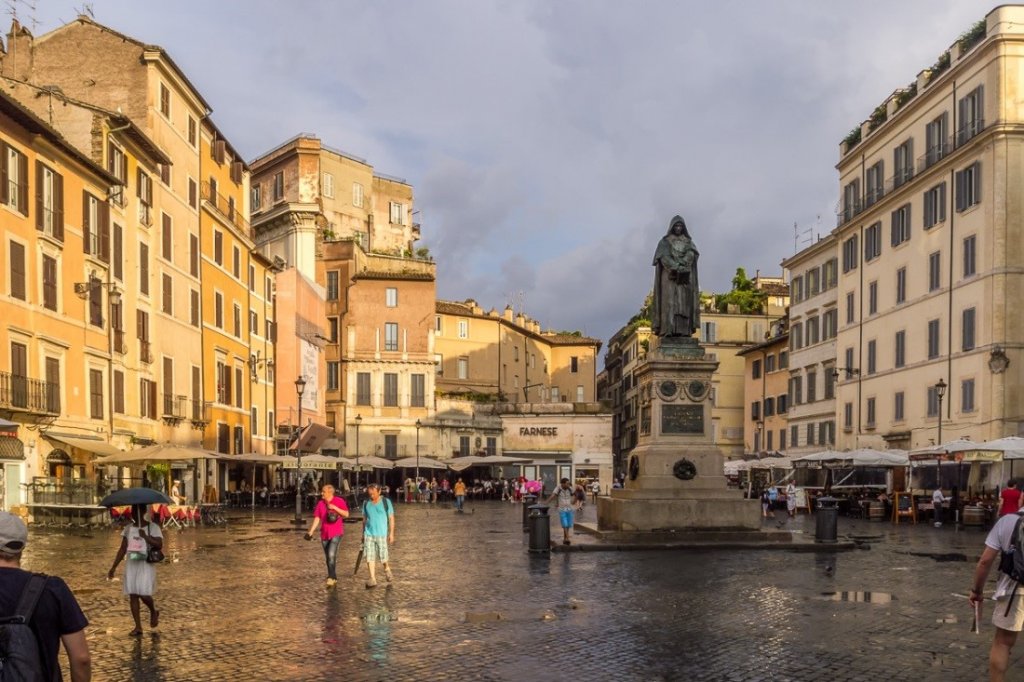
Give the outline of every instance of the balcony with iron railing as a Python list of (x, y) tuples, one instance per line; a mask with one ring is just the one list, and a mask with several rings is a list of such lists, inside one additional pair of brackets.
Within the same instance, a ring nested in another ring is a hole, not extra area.
[(255, 237), (248, 220), (246, 220), (237, 206), (230, 203), (226, 197), (210, 186), (210, 182), (203, 182), (201, 186), (201, 198), (215, 209), (220, 215), (250, 239)]
[(36, 414), (60, 415), (60, 401), (59, 384), (17, 375), (4, 371), (0, 371), (0, 408), (15, 410)]
[(181, 419), (185, 418), (187, 410), (187, 396), (168, 393), (163, 393), (163, 411), (162, 415), (166, 418), (169, 417), (177, 419)]
[(190, 400), (190, 419), (192, 423), (192, 427), (201, 430), (212, 421), (212, 403), (208, 401), (194, 400)]

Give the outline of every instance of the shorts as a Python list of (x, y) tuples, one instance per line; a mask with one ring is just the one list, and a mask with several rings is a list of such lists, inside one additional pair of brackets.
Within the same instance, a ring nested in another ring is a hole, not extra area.
[(562, 528), (567, 529), (572, 528), (574, 523), (574, 511), (570, 509), (568, 510), (559, 510), (559, 515), (561, 526)]
[(1024, 595), (1019, 589), (1016, 594), (1012, 599), (1012, 603), (1009, 608), (1009, 612), (1007, 615), (1007, 605), (1010, 598), (1008, 595), (995, 601), (992, 619), (992, 624), (997, 627), (1006, 630), (1014, 632), (1020, 632), (1024, 627)]
[(389, 560), (389, 555), (387, 537), (364, 536), (364, 544), (365, 560), (368, 562), (379, 561), (386, 564)]

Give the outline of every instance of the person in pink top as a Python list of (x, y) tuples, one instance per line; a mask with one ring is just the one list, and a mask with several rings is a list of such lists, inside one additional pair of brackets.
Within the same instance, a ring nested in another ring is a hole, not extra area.
[(328, 574), (326, 584), (328, 588), (334, 587), (337, 581), (336, 570), (336, 562), (338, 550), (344, 531), (344, 519), (349, 516), (349, 511), (346, 503), (343, 498), (334, 496), (335, 488), (331, 485), (324, 485), (321, 492), (322, 499), (318, 502), (314, 512), (314, 517), (311, 525), (305, 536), (306, 541), (310, 541), (318, 527), (320, 528), (320, 537), (325, 556)]
[(1006, 488), (1002, 490), (1000, 494), (1001, 502), (999, 513), (999, 517), (1009, 514), (1016, 514), (1022, 505), (1022, 493), (1019, 487), (1019, 480), (1015, 478), (1011, 478), (1008, 482)]

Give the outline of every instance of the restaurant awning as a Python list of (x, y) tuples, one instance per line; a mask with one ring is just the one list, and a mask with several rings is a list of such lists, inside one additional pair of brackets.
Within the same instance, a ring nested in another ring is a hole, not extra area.
[(61, 435), (54, 435), (43, 433), (42, 435), (49, 440), (80, 449), (84, 451), (103, 456), (107, 456), (119, 454), (123, 451), (104, 441), (72, 437)]

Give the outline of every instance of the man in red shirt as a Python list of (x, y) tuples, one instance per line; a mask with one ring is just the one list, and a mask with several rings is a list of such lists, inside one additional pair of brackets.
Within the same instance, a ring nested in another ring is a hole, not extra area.
[(1022, 497), (1022, 493), (1019, 489), (1019, 481), (1015, 478), (1011, 478), (1008, 482), (1006, 488), (1002, 490), (1000, 495), (1001, 499), (1001, 504), (999, 512), (999, 517), (1009, 514), (1017, 513), (1021, 506)]

